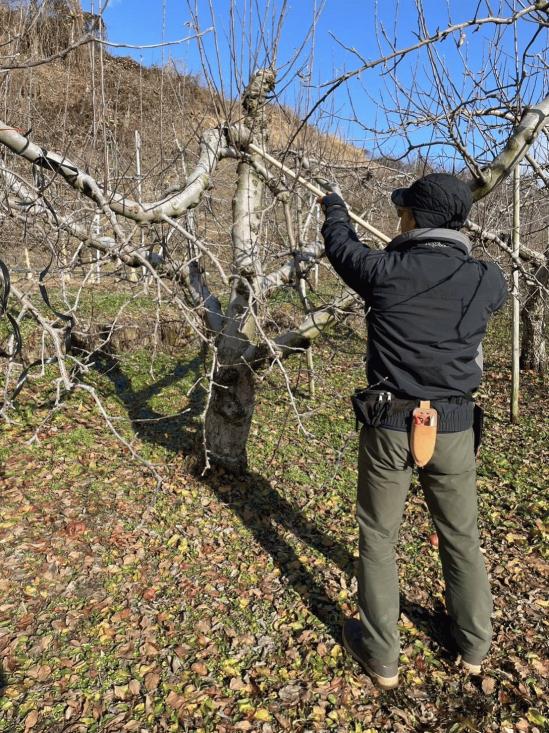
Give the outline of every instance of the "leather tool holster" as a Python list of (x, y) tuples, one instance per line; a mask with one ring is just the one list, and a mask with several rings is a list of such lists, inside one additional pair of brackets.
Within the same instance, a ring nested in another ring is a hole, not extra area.
[(435, 450), (437, 431), (438, 418), (437, 411), (431, 407), (430, 402), (421, 400), (419, 406), (413, 410), (412, 417), (412, 423), (410, 437), (410, 447), (413, 459), (416, 465), (421, 468), (425, 466), (431, 459)]

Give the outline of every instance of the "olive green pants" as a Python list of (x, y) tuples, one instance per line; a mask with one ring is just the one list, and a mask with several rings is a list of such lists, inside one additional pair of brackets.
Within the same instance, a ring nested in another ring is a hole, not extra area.
[[(371, 658), (385, 664), (395, 663), (399, 656), (399, 589), (395, 550), (413, 467), (407, 433), (381, 428), (363, 427), (360, 435), (357, 516), (360, 534), (358, 584), (360, 617), (363, 625), (365, 646)], [(439, 537), (439, 549), (446, 589), (446, 607), (453, 624), (455, 640), (464, 660), (477, 665), (488, 652), (492, 635), (491, 622), (492, 600), (486, 571), (479, 543), (477, 519), (476, 474), (472, 429), (463, 432), (438, 434), (434, 455), (425, 468), (419, 470), (419, 479)]]

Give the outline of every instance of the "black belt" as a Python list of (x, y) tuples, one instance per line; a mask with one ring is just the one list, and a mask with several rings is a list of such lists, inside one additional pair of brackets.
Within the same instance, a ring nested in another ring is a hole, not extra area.
[[(356, 390), (351, 399), (355, 415), (357, 430), (359, 422), (372, 428), (382, 426), (402, 430), (409, 430), (412, 410), (419, 405), (420, 398), (411, 397), (380, 390), (364, 388)], [(470, 394), (431, 400), (432, 405), (439, 411), (441, 432), (453, 432), (468, 429), (472, 424), (474, 402)]]

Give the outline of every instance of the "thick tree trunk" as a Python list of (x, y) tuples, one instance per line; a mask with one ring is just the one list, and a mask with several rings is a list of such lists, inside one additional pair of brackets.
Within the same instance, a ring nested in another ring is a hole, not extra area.
[(206, 456), (207, 463), (218, 464), (233, 473), (241, 473), (247, 469), (247, 452), (246, 447), (255, 405), (255, 373), (243, 357), (255, 333), (255, 324), (250, 315), (252, 290), (249, 282), (242, 278), (234, 281), (223, 331), (217, 339), (213, 379), (210, 398), (205, 416), (204, 433)]
[(207, 455), (209, 462), (219, 465), (236, 474), (244, 472), (247, 468), (247, 452), (246, 447), (255, 405), (255, 377), (250, 368), (245, 364), (231, 367), (222, 367), (217, 370), (205, 421), (205, 434)]
[[(233, 284), (230, 301), (224, 319), (223, 329), (216, 342), (216, 358), (211, 395), (205, 417), (204, 431), (207, 460), (236, 474), (247, 469), (247, 453), (246, 446), (255, 404), (255, 374), (243, 356), (256, 337), (256, 300), (262, 280), (261, 261), (258, 251), (258, 238), (264, 187), (263, 181), (251, 164), (242, 160), (238, 166), (238, 180), (233, 202), (232, 251), (233, 263)], [(267, 136), (266, 125), (264, 117), (266, 98), (274, 87), (275, 75), (268, 69), (259, 71), (253, 76), (243, 96), (243, 108), (246, 115), (245, 124), (252, 132), (251, 139), (263, 147)]]

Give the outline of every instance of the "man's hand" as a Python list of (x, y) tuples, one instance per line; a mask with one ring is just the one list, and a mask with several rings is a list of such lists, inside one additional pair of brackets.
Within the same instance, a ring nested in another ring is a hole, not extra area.
[(329, 192), (323, 196), (317, 197), (316, 201), (317, 205), (318, 203), (324, 212), (325, 210), (324, 199), (328, 196), (334, 192)]
[(346, 211), (346, 206), (343, 200), (340, 195), (330, 190), (326, 195), (317, 198), (317, 202), (321, 207), (323, 212), (326, 213), (326, 209), (330, 206), (343, 207)]

